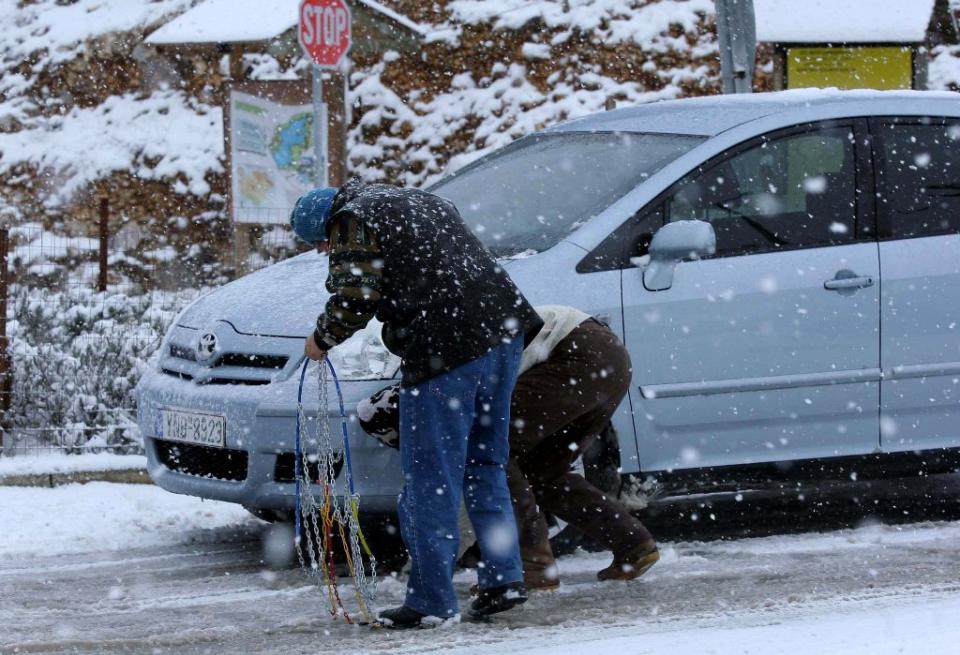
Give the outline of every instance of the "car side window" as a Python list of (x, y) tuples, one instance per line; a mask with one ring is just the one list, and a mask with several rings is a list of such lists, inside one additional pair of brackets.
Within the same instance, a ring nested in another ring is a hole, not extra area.
[(849, 242), (855, 239), (856, 198), (856, 170), (853, 127), (831, 127), (811, 130), (807, 129), (782, 136), (764, 137), (721, 161), (708, 164), (679, 183), (667, 200), (667, 221), (696, 219), (711, 222), (717, 234), (717, 256), (724, 256), (831, 245)]
[(584, 273), (627, 268), (635, 265), (630, 259), (646, 255), (653, 236), (664, 223), (662, 205), (658, 203), (653, 206), (647, 205), (644, 209), (618, 228), (577, 265), (577, 272)]
[(879, 161), (878, 208), (882, 238), (912, 238), (960, 232), (960, 121), (939, 121), (905, 123), (897, 121), (879, 121), (872, 130), (877, 138), (876, 155)]

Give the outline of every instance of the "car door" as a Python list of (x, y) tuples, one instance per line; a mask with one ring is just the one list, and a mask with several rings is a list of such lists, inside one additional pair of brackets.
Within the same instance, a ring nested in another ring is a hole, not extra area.
[(878, 209), (881, 265), (884, 277), (881, 299), (881, 359), (884, 376), (881, 386), (881, 445), (888, 452), (924, 450), (960, 446), (960, 233), (960, 119), (888, 119), (871, 120), (878, 177)]
[(622, 277), (625, 335), (635, 371), (631, 390), (642, 470), (663, 470), (841, 456), (873, 452), (878, 446), (879, 322), (879, 260), (868, 207), (869, 179), (857, 174), (866, 149), (854, 137), (866, 128), (852, 122), (807, 125), (757, 138), (708, 163), (666, 192), (650, 211), (668, 221), (696, 219), (711, 222), (717, 234), (716, 256), (677, 264), (671, 288), (659, 292), (645, 289), (641, 268), (625, 269)]

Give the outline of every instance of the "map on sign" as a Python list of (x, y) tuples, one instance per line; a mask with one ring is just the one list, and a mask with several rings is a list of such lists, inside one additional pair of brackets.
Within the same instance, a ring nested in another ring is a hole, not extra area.
[(314, 131), (312, 107), (308, 105), (285, 105), (249, 94), (233, 91), (230, 98), (230, 130), (233, 207), (233, 220), (242, 223), (286, 223), (295, 201), (313, 186), (312, 179), (314, 168)]

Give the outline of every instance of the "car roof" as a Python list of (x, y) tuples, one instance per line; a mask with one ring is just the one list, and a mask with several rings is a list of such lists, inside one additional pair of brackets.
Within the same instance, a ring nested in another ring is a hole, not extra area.
[(833, 116), (905, 114), (910, 115), (960, 115), (960, 93), (932, 91), (891, 91), (819, 89), (798, 89), (778, 92), (708, 96), (656, 102), (594, 114), (571, 120), (545, 130), (546, 133), (596, 131), (663, 133), (714, 136), (734, 127), (775, 114), (782, 114), (785, 122), (791, 113), (808, 115), (811, 108), (821, 109), (825, 118)]

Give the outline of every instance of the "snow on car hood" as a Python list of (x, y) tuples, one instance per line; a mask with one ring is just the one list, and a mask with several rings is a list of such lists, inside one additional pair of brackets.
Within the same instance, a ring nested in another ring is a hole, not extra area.
[[(228, 322), (240, 334), (302, 339), (313, 331), (316, 319), (330, 295), (325, 287), (328, 270), (328, 257), (314, 252), (308, 252), (260, 270), (228, 284), (197, 300), (178, 320), (178, 325), (202, 330), (222, 321)], [(331, 353), (332, 361), (341, 379), (376, 379), (393, 377), (401, 360), (388, 352), (381, 339), (381, 324), (374, 319), (366, 328), (358, 332)]]
[[(328, 257), (311, 251), (262, 269), (230, 283), (200, 298), (181, 315), (177, 322), (180, 326), (202, 330), (207, 329), (222, 321), (227, 322), (240, 334), (303, 339), (313, 331), (316, 319), (330, 295), (325, 286), (328, 273)], [(400, 360), (388, 352), (381, 339), (381, 324), (375, 320), (331, 352), (332, 362), (343, 379), (391, 378), (399, 367)], [(512, 272), (530, 263), (529, 252), (502, 261), (507, 270)]]
[(239, 332), (245, 334), (293, 337), (304, 337), (312, 332), (317, 317), (329, 296), (325, 286), (328, 270), (328, 258), (315, 252), (308, 252), (267, 267), (230, 283), (208, 294), (197, 301), (179, 318), (179, 325), (201, 330), (217, 321), (227, 321)]
[[(292, 337), (304, 337), (313, 331), (316, 319), (330, 295), (325, 286), (328, 273), (328, 257), (311, 251), (269, 266), (230, 283), (197, 300), (180, 318), (178, 323), (186, 328), (203, 329), (218, 321), (227, 321), (241, 334)], [(508, 260), (501, 260), (507, 270), (511, 272), (532, 253), (525, 253)]]

